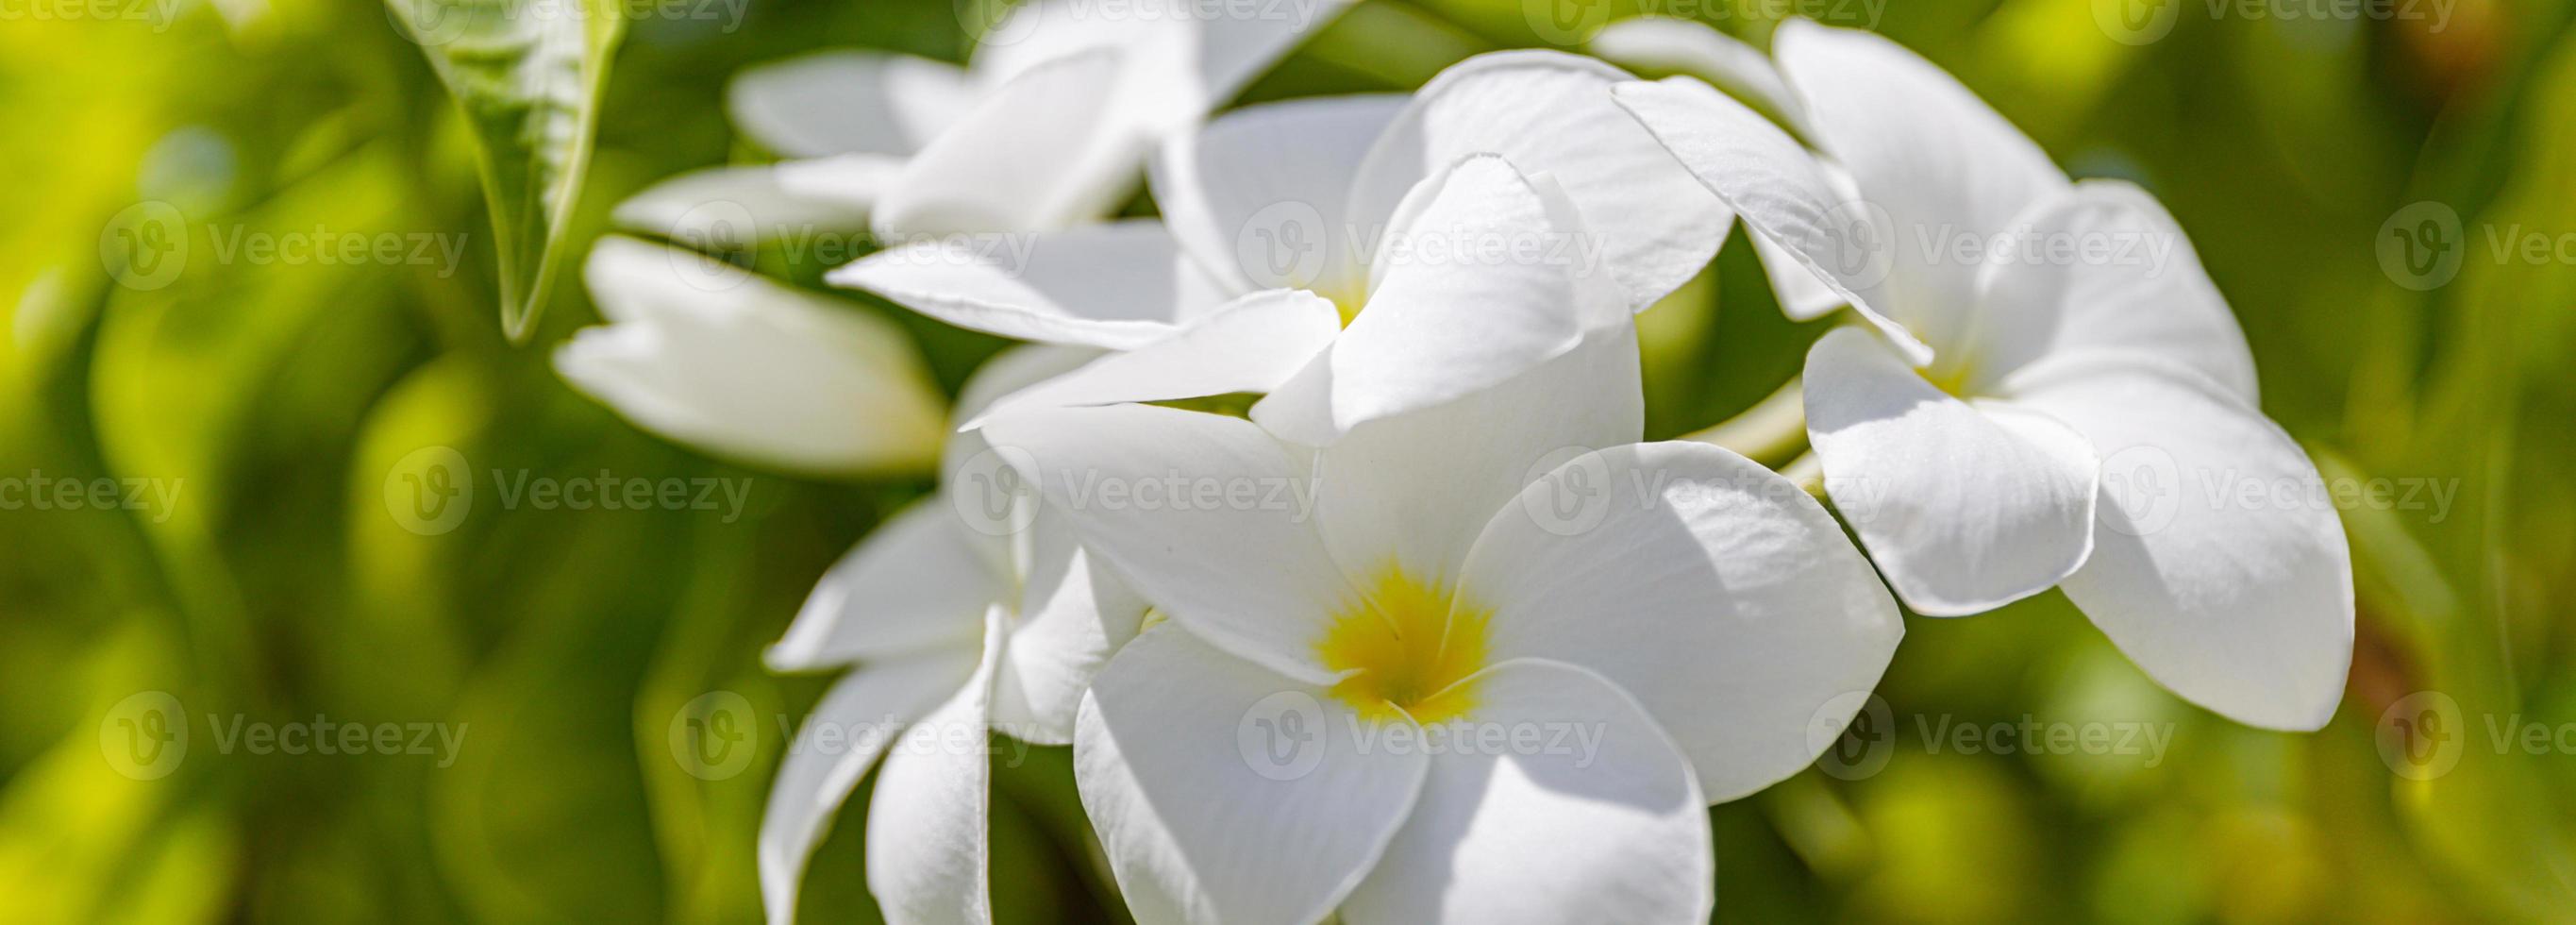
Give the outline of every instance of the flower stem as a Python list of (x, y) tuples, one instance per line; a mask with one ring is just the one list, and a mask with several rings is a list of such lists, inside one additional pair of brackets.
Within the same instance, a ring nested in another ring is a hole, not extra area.
[(1678, 438), (1717, 445), (1766, 464), (1774, 463), (1806, 448), (1806, 435), (1800, 379), (1793, 377), (1780, 388), (1749, 409), (1719, 424)]

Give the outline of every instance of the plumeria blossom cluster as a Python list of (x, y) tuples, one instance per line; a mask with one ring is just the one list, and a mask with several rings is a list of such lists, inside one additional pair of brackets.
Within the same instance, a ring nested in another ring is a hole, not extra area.
[[(2230, 503), (2185, 489), (2197, 476), (2314, 483), (2315, 466), (2257, 407), (2251, 352), (2175, 220), (2135, 185), (2074, 180), (1948, 74), (1878, 36), (1789, 21), (1767, 55), (1701, 25), (1653, 18), (1613, 24), (1593, 46), (1603, 57), (1682, 75), (1650, 83), (1598, 58), (1529, 50), (1470, 57), (1408, 95), (1297, 99), (1210, 113), (1320, 22), (1196, 15), (1102, 22), (1095, 7), (1038, 0), (996, 25), (967, 68), (858, 52), (756, 68), (734, 86), (736, 122), (788, 161), (683, 175), (620, 207), (629, 228), (693, 245), (711, 206), (741, 208), (761, 230), (803, 222), (869, 223), (890, 244), (827, 277), (947, 324), (1014, 339), (946, 408), (896, 327), (834, 299), (630, 237), (599, 242), (588, 280), (607, 319), (557, 353), (563, 376), (643, 427), (731, 458), (809, 473), (937, 472), (938, 486), (834, 564), (767, 660), (778, 671), (842, 671), (781, 763), (758, 848), (771, 919), (792, 920), (808, 855), (871, 769), (865, 879), (891, 922), (989, 922), (988, 734), (1071, 747), (1082, 805), (1126, 904), (1141, 922), (1704, 922), (1714, 903), (1708, 805), (1755, 793), (1809, 765), (1876, 687), (1903, 635), (1902, 614), (1966, 616), (2058, 587), (2152, 678), (2211, 711), (2266, 729), (2318, 729), (2338, 702), (2352, 641), (2352, 574), (2332, 510)], [(1849, 319), (1814, 343), (1800, 381), (1810, 456), (1781, 473), (1707, 441), (1646, 442), (1635, 318), (1704, 270), (1739, 219), (1790, 315)], [(1158, 217), (1107, 220), (1141, 179)]]

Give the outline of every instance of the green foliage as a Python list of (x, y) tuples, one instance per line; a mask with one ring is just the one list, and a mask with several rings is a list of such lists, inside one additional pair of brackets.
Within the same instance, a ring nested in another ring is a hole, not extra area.
[[(722, 84), (738, 67), (816, 48), (864, 44), (957, 61), (966, 48), (945, 0), (651, 5), (225, 0), (146, 20), (0, 21), (0, 158), (17, 202), (0, 247), (0, 480), (138, 480), (141, 504), (0, 511), (0, 922), (759, 920), (751, 841), (786, 734), (828, 680), (770, 675), (758, 662), (822, 569), (926, 483), (815, 483), (726, 465), (646, 435), (561, 384), (546, 352), (595, 315), (569, 277), (615, 201), (670, 173), (751, 157), (723, 118)], [(2576, 724), (2576, 485), (2557, 470), (2575, 451), (2576, 266), (2491, 251), (2489, 235), (2576, 236), (2576, 47), (2563, 3), (2462, 0), (2445, 29), (2414, 21), (2297, 22), (2185, 13), (2169, 37), (2141, 46), (2104, 40), (2090, 0), (1886, 5), (1878, 28), (1960, 74), (2078, 175), (2135, 178), (2171, 206), (2244, 325), (2262, 371), (2264, 404), (2335, 477), (2450, 485), (2449, 506), (2345, 510), (2359, 575), (2360, 639), (2349, 690), (2333, 725), (2310, 736), (2245, 730), (2156, 688), (2054, 593), (1973, 619), (1914, 619), (1882, 688), (1899, 735), (1887, 769), (1858, 781), (1814, 771), (1714, 810), (1720, 918), (1740, 921), (2098, 919), (2128, 922), (2551, 920), (2576, 905), (2576, 754), (2492, 747), (2490, 724)], [(1643, 318), (1651, 437), (1705, 428), (1769, 396), (1823, 327), (1784, 321), (1740, 239), (1704, 278)], [(1465, 54), (1543, 41), (1522, 0), (1370, 0), (1249, 91), (1249, 99), (1406, 89)], [(1071, 788), (1065, 749), (1031, 749), (995, 776), (995, 905), (1005, 923), (1121, 919)], [(461, 737), (449, 754), (257, 754), (217, 742), (228, 724), (316, 721), (435, 725)], [(2170, 733), (2163, 756), (1968, 753), (1926, 730), (2020, 722), (2123, 722)], [(510, 482), (698, 478), (746, 490), (735, 510), (576, 510), (501, 499)], [(2395, 285), (2373, 254), (2383, 220), (2419, 199), (2454, 209), (2469, 248), (2456, 279), (2421, 293)], [(2457, 768), (2426, 782), (2398, 777), (2379, 752), (2384, 716), (2417, 690), (2451, 696), (2465, 725)], [(671, 751), (670, 726), (712, 692), (738, 695), (756, 718), (743, 765), (705, 778)], [(808, 881), (807, 921), (874, 921), (861, 874), (862, 799), (833, 826)], [(164, 777), (135, 777), (130, 698), (153, 691), (183, 705), (189, 749)], [(334, 263), (253, 257), (238, 241), (393, 237), (406, 257)], [(896, 312), (950, 388), (998, 345)], [(445, 530), (420, 506), (445, 448), (475, 495)], [(1696, 7), (1758, 45), (1765, 3)], [(772, 250), (758, 265), (803, 286), (828, 269), (810, 255)], [(183, 268), (156, 279), (143, 231), (185, 243)]]

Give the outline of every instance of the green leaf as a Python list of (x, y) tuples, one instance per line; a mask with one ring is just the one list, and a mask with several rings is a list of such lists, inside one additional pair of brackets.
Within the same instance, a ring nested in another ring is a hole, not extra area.
[(420, 46), (471, 124), (497, 246), (503, 330), (513, 343), (524, 342), (541, 312), (556, 269), (569, 218), (590, 159), (600, 96), (624, 24), (617, 0), (386, 0), (394, 16)]

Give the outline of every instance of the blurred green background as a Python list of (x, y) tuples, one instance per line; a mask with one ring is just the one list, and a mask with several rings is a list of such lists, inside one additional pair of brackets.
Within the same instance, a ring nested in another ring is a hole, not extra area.
[[(671, 7), (632, 22), (603, 99), (596, 158), (549, 311), (523, 348), (499, 334), (494, 248), (465, 124), (421, 55), (374, 0), (122, 0), (65, 18), (19, 0), (0, 14), (0, 162), (11, 206), (0, 244), (0, 478), (29, 488), (109, 477), (138, 504), (7, 505), (0, 534), (0, 921), (751, 921), (760, 916), (751, 847), (784, 729), (814, 702), (824, 679), (769, 676), (757, 662), (825, 565), (928, 481), (812, 482), (724, 465), (639, 432), (555, 378), (547, 351), (595, 316), (574, 271), (612, 203), (679, 169), (763, 158), (729, 130), (720, 104), (726, 77), (745, 65), (824, 46), (871, 46), (958, 60), (967, 46), (948, 0), (756, 0)], [(2560, 471), (2576, 443), (2576, 51), (2564, 2), (2400, 0), (2392, 15), (2324, 17), (2170, 0), (2171, 34), (2145, 45), (2114, 41), (2093, 0), (1719, 2), (1655, 5), (1763, 43), (1783, 12), (1878, 29), (1957, 73), (2078, 175), (2136, 179), (2176, 212), (2249, 334), (2269, 412), (2307, 445), (2329, 475), (2453, 490), (2454, 502), (2347, 509), (2361, 602), (2352, 681), (2334, 724), (2311, 736), (2250, 731), (2185, 704), (2145, 680), (2055, 593), (1977, 619), (1916, 619), (1884, 685), (1894, 753), (1875, 774), (1809, 773), (1714, 810), (1720, 920), (2468, 921), (2576, 918), (2576, 483)], [(1783, 321), (1740, 237), (1705, 279), (1646, 316), (1652, 437), (1699, 429), (1753, 403), (1790, 376), (1819, 327)], [(1515, 0), (1368, 0), (1250, 90), (1250, 99), (1409, 88), (1470, 53), (1544, 42), (1549, 14), (1625, 15), (1635, 0), (1556, 9)], [(1038, 748), (997, 776), (993, 898), (1005, 923), (1119, 919), (1071, 794), (1066, 751)], [(715, 478), (748, 491), (740, 512), (477, 507), (444, 534), (405, 530), (387, 480), (422, 447), (452, 447), (479, 478)], [(2023, 721), (2120, 724), (2171, 735), (2164, 754), (1969, 754), (1922, 729)], [(414, 753), (301, 755), (216, 746), (243, 723), (419, 723), (461, 739)], [(2458, 273), (2420, 292), (2377, 256), (2392, 214), (2429, 199), (2460, 217)], [(755, 716), (752, 758), (704, 779), (674, 752), (670, 730), (708, 692), (737, 693)], [(325, 262), (216, 255), (241, 235), (379, 236), (462, 247), (456, 259)], [(165, 286), (128, 285), (116, 216), (147, 201), (185, 216), (191, 259)], [(854, 804), (807, 880), (806, 921), (870, 920)], [(1001, 344), (852, 298), (914, 331), (949, 389)], [(175, 700), (190, 727), (184, 760), (137, 766), (137, 709)], [(811, 287), (828, 267), (813, 255), (771, 250), (761, 268)], [(2538, 260), (2491, 246), (2534, 234), (2561, 245)], [(2388, 735), (2445, 703), (2436, 739)]]

